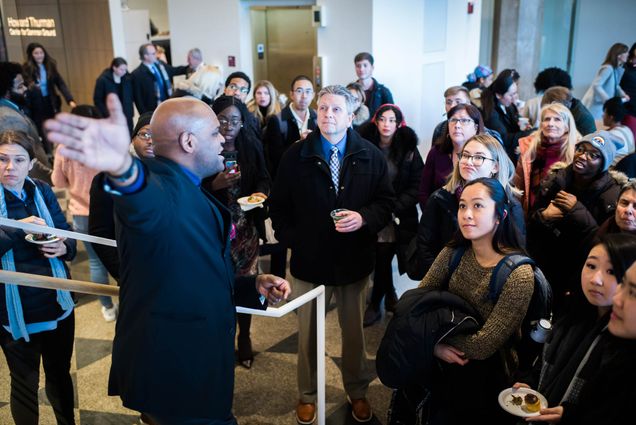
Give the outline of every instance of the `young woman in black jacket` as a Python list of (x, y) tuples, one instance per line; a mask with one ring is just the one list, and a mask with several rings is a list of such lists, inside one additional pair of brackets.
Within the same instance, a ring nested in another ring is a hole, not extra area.
[(514, 102), (517, 95), (517, 85), (515, 80), (519, 78), (519, 74), (514, 70), (507, 69), (502, 71), (491, 85), (482, 91), (481, 99), (484, 124), (488, 128), (496, 131), (500, 134), (509, 157), (516, 164), (519, 155), (518, 148), (518, 142), (519, 138), (524, 137), (530, 134), (532, 130), (529, 124), (525, 124), (523, 129), (519, 124), (519, 114)]
[[(36, 125), (41, 137), (45, 138), (42, 128), (42, 124), (46, 119), (53, 118), (57, 112), (61, 110), (61, 100), (57, 90), (61, 92), (69, 106), (73, 108), (77, 106), (70, 91), (58, 70), (56, 61), (49, 55), (43, 45), (36, 43), (30, 43), (27, 47), (26, 53), (27, 59), (23, 66), (24, 71), (24, 75), (28, 89), (27, 96), (28, 102), (31, 112), (31, 117)], [(51, 148), (46, 141), (44, 146), (48, 153), (51, 153)]]
[(385, 310), (394, 311), (397, 298), (392, 279), (392, 259), (398, 253), (398, 266), (400, 273), (405, 273), (405, 257), (406, 247), (414, 236), (417, 228), (417, 198), (423, 165), (421, 156), (417, 148), (418, 138), (414, 131), (406, 125), (402, 112), (395, 104), (385, 104), (378, 108), (371, 122), (362, 125), (358, 130), (362, 137), (370, 141), (382, 151), (387, 161), (390, 179), (396, 194), (396, 199), (392, 222), (379, 232), (376, 247), (376, 262), (371, 301), (364, 315), (364, 326), (369, 326), (381, 319), (380, 303), (385, 297)]
[(134, 114), (133, 101), (132, 79), (128, 71), (128, 66), (126, 60), (120, 57), (116, 57), (112, 61), (109, 68), (105, 69), (96, 80), (93, 96), (94, 105), (98, 108), (103, 118), (110, 116), (106, 104), (106, 98), (109, 93), (115, 93), (118, 97), (121, 103), (123, 112), (126, 118), (129, 129), (132, 135), (133, 128), (132, 119)]
[[(202, 186), (210, 191), (213, 195), (227, 206), (232, 215), (232, 223), (235, 229), (234, 236), (231, 243), (231, 253), (235, 268), (236, 276), (249, 276), (258, 274), (259, 237), (265, 240), (264, 229), (265, 212), (263, 208), (254, 208), (248, 211), (244, 211), (238, 201), (241, 197), (259, 197), (264, 201), (269, 195), (271, 181), (266, 167), (261, 142), (253, 137), (251, 132), (245, 130), (244, 125), (250, 113), (242, 102), (233, 97), (224, 95), (215, 100), (212, 107), (219, 118), (221, 133), (225, 139), (222, 154), (225, 158), (226, 170), (203, 180)], [(238, 313), (238, 355), (240, 364), (249, 369), (253, 360), (253, 355), (250, 336), (251, 315)]]

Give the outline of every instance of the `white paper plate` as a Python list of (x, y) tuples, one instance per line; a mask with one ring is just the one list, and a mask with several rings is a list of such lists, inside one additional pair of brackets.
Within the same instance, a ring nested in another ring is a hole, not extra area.
[(498, 397), (498, 401), (501, 407), (508, 412), (519, 417), (528, 417), (539, 416), (540, 412), (529, 412), (525, 410), (525, 402), (520, 405), (516, 405), (512, 403), (512, 396), (519, 396), (523, 398), (526, 394), (534, 394), (540, 399), (541, 408), (545, 408), (549, 406), (547, 400), (543, 395), (536, 391), (528, 388), (521, 388), (517, 389), (509, 388), (501, 392)]
[(26, 241), (34, 244), (43, 245), (59, 241), (60, 239), (59, 237), (51, 235), (52, 237), (45, 240), (35, 240), (33, 234), (28, 234), (24, 237)]
[(242, 211), (248, 211), (252, 209), (260, 207), (261, 209), (266, 199), (259, 196), (255, 197), (256, 198), (260, 199), (260, 201), (258, 202), (248, 202), (249, 197), (251, 196), (247, 196), (245, 197), (239, 198), (237, 201), (241, 207)]

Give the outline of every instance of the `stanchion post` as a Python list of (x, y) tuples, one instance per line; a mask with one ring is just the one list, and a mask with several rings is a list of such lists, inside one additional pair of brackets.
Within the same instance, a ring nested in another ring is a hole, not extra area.
[(324, 286), (321, 286), (322, 289), (316, 299), (317, 305), (316, 311), (317, 317), (316, 323), (317, 325), (317, 382), (317, 421), (318, 425), (325, 425), (326, 417), (325, 418), (326, 407), (325, 390), (326, 392), (325, 371), (325, 298), (325, 290)]

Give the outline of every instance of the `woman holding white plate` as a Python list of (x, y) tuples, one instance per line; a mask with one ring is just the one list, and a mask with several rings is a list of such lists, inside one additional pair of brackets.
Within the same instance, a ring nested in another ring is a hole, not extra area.
[[(250, 113), (242, 102), (231, 96), (221, 96), (214, 101), (212, 108), (217, 115), (220, 125), (220, 131), (225, 140), (221, 154), (225, 159), (225, 171), (203, 180), (202, 187), (210, 191), (218, 200), (226, 205), (231, 213), (234, 230), (231, 234), (231, 253), (235, 268), (235, 276), (249, 276), (258, 274), (259, 237), (265, 241), (265, 231), (264, 222), (266, 215), (264, 208), (252, 208), (252, 206), (262, 206), (270, 190), (271, 180), (266, 167), (261, 143), (243, 128)], [(251, 315), (238, 314), (238, 358), (241, 365), (249, 369), (253, 360), (250, 333)]]
[[(34, 288), (0, 283), (0, 345), (5, 355), (11, 378), (11, 412), (16, 425), (38, 423), (38, 394), (40, 362), (42, 362), (46, 379), (46, 393), (55, 413), (58, 424), (74, 424), (74, 397), (70, 369), (74, 338), (74, 302), (69, 291)], [(18, 221), (69, 230), (69, 226), (50, 186), (43, 182), (29, 178), (28, 174), (34, 163), (34, 141), (23, 132), (8, 131), (0, 134), (0, 216)], [(76, 241), (62, 238), (43, 236), (40, 242), (40, 235), (28, 235), (16, 228), (0, 227), (0, 252), (3, 270), (29, 273), (60, 278), (70, 278), (69, 270), (65, 262), (73, 259), (76, 253)]]

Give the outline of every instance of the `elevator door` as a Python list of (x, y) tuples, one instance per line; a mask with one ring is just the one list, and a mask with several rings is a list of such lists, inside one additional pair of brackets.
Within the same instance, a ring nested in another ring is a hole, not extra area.
[(313, 79), (313, 61), (317, 51), (316, 28), (312, 26), (312, 16), (311, 7), (252, 7), (251, 12), (251, 21), (253, 40), (253, 52), (254, 74), (255, 80), (265, 79), (271, 81), (279, 92), (289, 96), (291, 80), (298, 75), (303, 74)]

